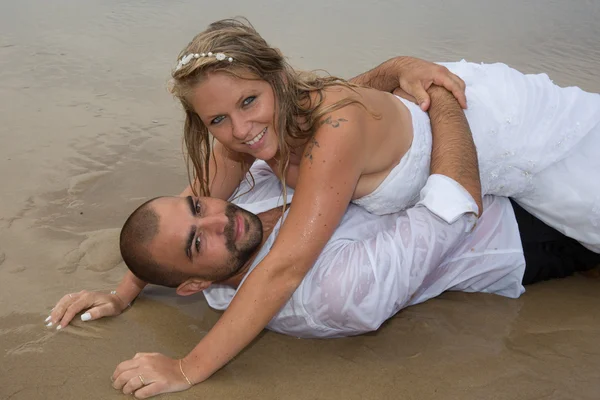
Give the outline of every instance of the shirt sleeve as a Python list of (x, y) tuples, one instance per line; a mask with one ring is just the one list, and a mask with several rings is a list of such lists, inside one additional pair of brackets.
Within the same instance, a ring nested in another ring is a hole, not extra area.
[[(367, 220), (376, 222), (369, 225), (363, 223), (359, 226), (341, 226), (340, 229), (360, 229), (363, 237), (356, 240), (341, 240), (331, 244), (322, 255), (309, 277), (310, 281), (303, 285), (303, 304), (310, 318), (311, 334), (304, 336), (335, 337), (356, 335), (379, 329), (380, 325), (408, 304), (429, 273), (435, 270), (469, 235), (477, 219), (475, 215), (477, 207), (472, 198), (464, 188), (446, 176), (432, 175), (421, 193), (421, 200), (417, 206), (400, 213), (378, 217), (372, 216)], [(355, 206), (347, 211), (359, 214), (365, 211)]]
[(428, 208), (430, 212), (436, 215), (447, 223), (453, 223), (464, 214), (469, 213), (474, 215), (478, 215), (478, 207), (470, 193), (461, 185), (451, 178), (440, 174), (435, 174), (430, 176), (420, 193), (420, 200), (416, 206), (424, 206)]

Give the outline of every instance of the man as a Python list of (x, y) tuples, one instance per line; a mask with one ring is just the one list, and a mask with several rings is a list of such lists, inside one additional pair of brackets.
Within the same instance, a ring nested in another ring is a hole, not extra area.
[[(268, 326), (271, 330), (300, 337), (332, 337), (358, 334), (374, 330), (401, 308), (424, 301), (447, 290), (485, 291), (517, 298), (522, 292), (524, 261), (515, 220), (512, 216), (508, 198), (485, 198), (485, 211), (476, 227), (469, 233), (475, 220), (467, 218), (463, 223), (448, 223), (432, 213), (426, 205), (434, 208), (437, 201), (467, 203), (470, 196), (460, 188), (453, 192), (452, 182), (436, 175), (426, 188), (420, 206), (398, 214), (377, 217), (354, 205), (350, 205), (342, 222), (314, 265), (290, 300)], [(234, 201), (240, 208), (212, 198), (158, 198), (147, 203), (134, 212), (122, 229), (121, 244), (123, 257), (132, 272), (146, 282), (174, 287), (181, 296), (203, 291), (212, 308), (225, 309), (246, 276), (268, 252), (277, 235), (281, 218), (281, 188), (278, 179), (263, 162), (253, 165), (254, 189)], [(199, 228), (203, 233), (198, 251), (188, 239)], [(444, 199), (436, 198), (434, 190), (447, 189)], [(142, 242), (138, 238), (151, 227), (151, 236)], [(512, 231), (512, 235), (495, 235), (497, 230)], [(242, 194), (248, 190), (246, 181), (240, 189)], [(148, 225), (148, 219), (154, 219), (153, 227)]]

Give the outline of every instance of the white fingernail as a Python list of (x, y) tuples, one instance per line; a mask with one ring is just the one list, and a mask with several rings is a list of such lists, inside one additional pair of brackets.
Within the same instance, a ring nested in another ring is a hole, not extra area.
[(52, 316), (48, 316), (45, 320), (44, 322), (46, 322), (50, 321), (51, 317)]
[(60, 325), (59, 324), (56, 328), (56, 330), (58, 330), (62, 329), (62, 326)]
[(88, 312), (85, 313), (80, 316), (81, 320), (85, 322), (86, 321), (92, 320), (91, 319), (91, 314)]
[(46, 324), (46, 327), (50, 327), (54, 324), (52, 322), (48, 322), (50, 323)]

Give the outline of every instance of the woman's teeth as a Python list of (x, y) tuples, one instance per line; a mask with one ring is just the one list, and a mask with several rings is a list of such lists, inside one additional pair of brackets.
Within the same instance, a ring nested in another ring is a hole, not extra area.
[(267, 128), (266, 128), (254, 138), (251, 140), (246, 142), (247, 145), (252, 145), (258, 142), (263, 137), (266, 132)]

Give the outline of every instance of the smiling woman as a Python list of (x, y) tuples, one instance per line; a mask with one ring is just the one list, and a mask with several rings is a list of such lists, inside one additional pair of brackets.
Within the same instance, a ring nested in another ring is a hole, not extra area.
[[(310, 73), (297, 73), (278, 50), (270, 46), (249, 24), (234, 20), (223, 20), (211, 24), (208, 29), (196, 36), (180, 54), (180, 62), (174, 71), (171, 91), (181, 102), (186, 114), (184, 136), (189, 160), (193, 166), (192, 191), (201, 195), (216, 195), (226, 199), (233, 192), (255, 158), (267, 161), (285, 185), (290, 162), (298, 166), (304, 147), (320, 126), (322, 117), (331, 112), (352, 104), (364, 105), (363, 100), (349, 91), (342, 93), (336, 101), (325, 101), (323, 90), (329, 88), (355, 89), (354, 85), (335, 77), (322, 78)], [(209, 134), (214, 136), (223, 150), (211, 148)], [(209, 154), (224, 155), (211, 161)], [(222, 168), (234, 175), (218, 172)]]

